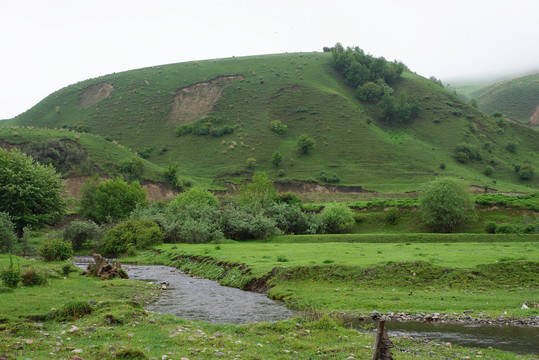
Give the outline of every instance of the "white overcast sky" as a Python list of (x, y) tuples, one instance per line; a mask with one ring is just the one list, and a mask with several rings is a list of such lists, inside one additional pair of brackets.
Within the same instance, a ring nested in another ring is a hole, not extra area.
[(273, 53), (318, 51), (339, 41), (345, 46), (357, 46), (374, 55), (402, 61), (412, 70), (426, 77), (433, 75), (444, 80), (459, 77), (479, 76), (539, 70), (539, 0), (400, 0), (310, 1), (280, 0), (263, 1), (251, 0), (178, 0), (174, 1), (102, 0), (0, 0), (0, 119), (10, 118), (23, 112), (51, 93), (65, 86), (93, 77), (142, 67), (186, 61)]

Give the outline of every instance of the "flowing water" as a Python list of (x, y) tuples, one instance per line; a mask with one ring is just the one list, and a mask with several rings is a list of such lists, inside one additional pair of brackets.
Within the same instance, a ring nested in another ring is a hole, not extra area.
[[(161, 266), (121, 265), (127, 272), (130, 279), (148, 281), (158, 284), (165, 282), (166, 290), (162, 291), (157, 301), (148, 305), (146, 309), (159, 313), (172, 314), (185, 319), (206, 321), (213, 323), (224, 323), (241, 324), (265, 321), (277, 321), (295, 316), (297, 313), (288, 309), (283, 305), (266, 297), (265, 295), (223, 286), (214, 281), (191, 276), (171, 267)], [(406, 322), (387, 322), (387, 327), (389, 336), (400, 336), (407, 334), (415, 338), (423, 338), (440, 342), (449, 342), (454, 345), (486, 348), (491, 347), (516, 353), (531, 354), (539, 354), (539, 327), (528, 327), (481, 325), (469, 325), (445, 323), (425, 323), (410, 321)], [(77, 258), (78, 266), (84, 269), (91, 258)]]

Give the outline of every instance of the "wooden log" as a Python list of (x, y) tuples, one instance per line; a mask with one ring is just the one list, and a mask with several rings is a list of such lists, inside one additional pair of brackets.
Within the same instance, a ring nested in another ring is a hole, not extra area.
[(384, 332), (385, 324), (385, 319), (373, 319), (374, 322), (375, 320), (376, 326), (375, 341), (373, 347), (373, 351), (372, 355), (371, 360), (378, 360), (380, 355), (380, 347), (381, 345)]

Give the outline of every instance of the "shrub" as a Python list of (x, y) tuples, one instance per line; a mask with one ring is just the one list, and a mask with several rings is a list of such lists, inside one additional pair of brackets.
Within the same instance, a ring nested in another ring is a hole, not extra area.
[(532, 178), (533, 176), (534, 171), (534, 167), (532, 165), (528, 164), (525, 164), (521, 166), (518, 173), (519, 173), (519, 178), (522, 180), (528, 180)]
[(219, 228), (217, 223), (209, 219), (194, 219), (188, 216), (186, 219), (175, 221), (165, 227), (165, 238), (168, 242), (175, 243), (179, 242), (184, 243), (204, 243), (212, 241), (217, 241), (223, 239), (223, 234)]
[(35, 252), (34, 248), (30, 245), (31, 230), (28, 226), (23, 229), (23, 234), (19, 240), (18, 248), (20, 255), (25, 256), (29, 256), (34, 254)]
[(360, 99), (364, 101), (375, 102), (379, 101), (384, 92), (383, 88), (379, 85), (371, 81), (359, 86), (358, 86), (356, 95)]
[(124, 254), (131, 249), (144, 249), (152, 245), (160, 243), (163, 239), (163, 235), (158, 225), (153, 221), (146, 219), (132, 219), (121, 223), (108, 231), (102, 241), (101, 246), (101, 251), (107, 256), (116, 256)]
[(200, 187), (194, 187), (189, 190), (178, 195), (173, 200), (170, 204), (171, 209), (178, 212), (188, 207), (195, 205), (199, 207), (208, 206), (215, 208), (219, 208), (220, 206), (219, 200), (210, 192)]
[(284, 169), (279, 169), (277, 175), (279, 177), (284, 177), (286, 174)]
[(398, 208), (394, 207), (392, 207), (386, 211), (384, 216), (386, 223), (387, 223), (391, 225), (397, 224), (396, 223), (399, 217), (399, 212)]
[(73, 248), (73, 249), (77, 250), (81, 248), (85, 242), (93, 242), (95, 243), (102, 238), (103, 234), (101, 229), (98, 225), (91, 221), (73, 221), (64, 228), (63, 237), (64, 240), (70, 242)]
[(300, 153), (305, 154), (309, 153), (310, 151), (316, 147), (316, 143), (315, 140), (309, 137), (305, 134), (301, 134), (297, 139), (297, 146)]
[(276, 201), (278, 194), (273, 185), (273, 181), (268, 177), (266, 173), (257, 171), (253, 174), (252, 181), (244, 184), (241, 189), (241, 203), (245, 205), (264, 208)]
[(10, 258), (10, 264), (8, 268), (6, 269), (2, 269), (0, 272), (0, 278), (5, 286), (9, 288), (12, 288), (17, 287), (18, 283), (21, 281), (20, 272), (18, 269), (15, 269), (11, 255)]
[(54, 261), (65, 260), (70, 259), (73, 255), (73, 250), (71, 244), (61, 239), (51, 239), (53, 240), (48, 240), (43, 243), (39, 250), (39, 255), (43, 257), (47, 261)]
[(256, 167), (257, 163), (255, 158), (248, 158), (245, 163), (245, 166), (249, 169), (254, 169)]
[(486, 166), (483, 172), (486, 176), (492, 176), (494, 173), (494, 169), (493, 167), (489, 165), (490, 166)]
[(226, 238), (237, 240), (258, 239), (262, 239), (275, 234), (276, 226), (275, 221), (267, 217), (257, 209), (249, 206), (237, 207), (230, 205), (224, 208), (220, 221), (221, 228)]
[(318, 177), (322, 182), (332, 183), (336, 183), (340, 181), (340, 179), (338, 175), (334, 173), (330, 172), (321, 171)]
[(33, 268), (31, 268), (22, 273), (21, 276), (22, 283), (24, 286), (28, 286), (45, 285), (47, 282), (46, 277), (41, 273), (37, 271)]
[(291, 205), (295, 205), (301, 208), (302, 206), (302, 200), (293, 192), (289, 191), (279, 195), (278, 196), (276, 200), (277, 202), (286, 203)]
[(126, 178), (133, 179), (140, 179), (143, 173), (144, 168), (144, 164), (142, 159), (138, 157), (133, 157), (128, 160), (121, 160), (116, 166), (117, 171), (125, 175)]
[(98, 177), (93, 177), (86, 180), (82, 187), (81, 191), (82, 195), (80, 203), (80, 213), (85, 216), (99, 223), (121, 219), (125, 218), (136, 208), (137, 204), (145, 202), (146, 196), (146, 192), (137, 181), (129, 184), (120, 178), (106, 181), (101, 184)]
[(446, 168), (446, 167), (445, 163), (441, 163), (439, 166), (441, 170), (442, 168), (442, 170)]
[(277, 227), (285, 234), (300, 234), (307, 231), (307, 220), (304, 215), (299, 206), (282, 202), (271, 205), (264, 213), (275, 222)]
[(512, 224), (499, 224), (501, 225), (497, 226), (496, 231), (497, 234), (510, 234), (517, 233), (517, 228)]
[(12, 252), (16, 245), (17, 239), (13, 230), (13, 225), (8, 214), (4, 212), (0, 212), (0, 253)]
[[(455, 150), (457, 160), (461, 162), (466, 162), (469, 160), (482, 160), (482, 157), (479, 151), (476, 146), (464, 143), (457, 145), (456, 149)], [(468, 158), (463, 161), (459, 158), (462, 158), (461, 152), (462, 153), (466, 154)]]
[(328, 233), (338, 233), (346, 231), (350, 227), (355, 223), (354, 218), (354, 214), (352, 210), (347, 206), (343, 204), (337, 203), (331, 203), (324, 208), (321, 213), (321, 217), (324, 227), (325, 231)]
[(509, 142), (506, 146), (507, 151), (509, 151), (511, 153), (516, 153), (517, 147), (517, 143), (513, 142)]
[(272, 158), (271, 160), (274, 167), (278, 167), (281, 162), (282, 162), (283, 158), (282, 154), (278, 151), (275, 151), (272, 156)]
[(269, 123), (269, 124), (272, 131), (280, 135), (284, 134), (288, 127), (279, 120), (274, 120)]
[(485, 224), (485, 231), (488, 233), (492, 234), (496, 233), (497, 225), (498, 224), (494, 221), (487, 221)]
[(467, 186), (456, 179), (448, 177), (443, 177), (437, 179), (432, 182), (423, 190), (419, 201), (422, 220), (428, 226), (437, 231), (451, 232), (458, 226), (467, 221), (470, 217), (471, 212), (474, 207), (474, 200), (472, 196), (468, 191)]
[(467, 163), (469, 160), (470, 159), (468, 155), (464, 152), (457, 152), (455, 155), (455, 159), (460, 162), (463, 163)]

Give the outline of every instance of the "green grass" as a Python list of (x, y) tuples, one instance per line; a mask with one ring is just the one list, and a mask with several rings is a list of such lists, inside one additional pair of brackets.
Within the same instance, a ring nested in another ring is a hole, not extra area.
[[(338, 319), (316, 314), (275, 323), (263, 323), (244, 325), (219, 325), (185, 320), (169, 315), (161, 315), (145, 311), (141, 305), (143, 301), (152, 299), (154, 291), (148, 283), (125, 280), (99, 280), (72, 273), (66, 279), (58, 276), (57, 268), (63, 263), (45, 263), (31, 259), (16, 258), (16, 262), (22, 266), (31, 265), (49, 274), (49, 282), (47, 286), (20, 288), (0, 293), (0, 306), (2, 310), (0, 317), (0, 355), (12, 359), (35, 359), (68, 358), (77, 355), (85, 359), (104, 358), (166, 358), (182, 358), (213, 359), (218, 356), (227, 359), (237, 358), (291, 359), (332, 358), (345, 358), (353, 354), (355, 358), (369, 358), (375, 335), (346, 328)], [(391, 337), (397, 347), (413, 351), (393, 353), (400, 359), (416, 359), (433, 354), (450, 358), (465, 356), (473, 357), (480, 353), (487, 358), (512, 359), (517, 355), (499, 350), (440, 346), (432, 342)], [(56, 310), (73, 301), (80, 301), (91, 304), (92, 312), (76, 319), (55, 317)], [(8, 257), (0, 254), (0, 265), (8, 265)], [(523, 359), (530, 359), (534, 356), (517, 356)], [(136, 353), (143, 357), (133, 357)]]
[(525, 124), (530, 122), (530, 118), (534, 113), (539, 105), (539, 74), (532, 74), (488, 85), (471, 93), (472, 96), (477, 98), (480, 108), (488, 114), (496, 112), (502, 112), (504, 116), (514, 120)]
[[(280, 166), (285, 172), (285, 178), (301, 180), (316, 180), (321, 171), (335, 173), (340, 177), (342, 185), (360, 185), (369, 190), (398, 193), (415, 190), (438, 174), (461, 177), (478, 186), (490, 185), (508, 191), (530, 192), (537, 188), (537, 180), (520, 181), (512, 169), (513, 163), (531, 163), (538, 169), (539, 134), (517, 125), (509, 125), (503, 134), (498, 134), (496, 123), (432, 82), (407, 71), (394, 87), (406, 90), (410, 99), (419, 98), (423, 109), (422, 114), (410, 124), (403, 126), (390, 126), (377, 120), (378, 112), (375, 106), (358, 102), (352, 89), (345, 85), (340, 75), (331, 66), (329, 53), (299, 53), (223, 59), (165, 65), (114, 74), (81, 82), (55, 92), (27, 112), (3, 124), (56, 128), (84, 123), (92, 133), (115, 140), (134, 151), (140, 151), (151, 146), (154, 150), (148, 160), (159, 167), (165, 166), (171, 160), (180, 162), (180, 175), (193, 178), (205, 185), (218, 189), (224, 188), (227, 181), (237, 183), (252, 175), (243, 168), (247, 158), (256, 158), (258, 170), (265, 170), (275, 180), (279, 171), (271, 165), (271, 155), (278, 149), (284, 156)], [(221, 76), (241, 74), (243, 78), (221, 83), (222, 97), (215, 103), (211, 113), (236, 128), (233, 134), (220, 137), (185, 135), (177, 138), (173, 133), (178, 123), (167, 118), (177, 89)], [(494, 144), (492, 152), (483, 151), (484, 161), (463, 165), (453, 159), (455, 145), (464, 141), (482, 147), (484, 140)], [(115, 86), (110, 96), (87, 108), (79, 107), (79, 98), (87, 87), (105, 82)], [(318, 147), (308, 155), (299, 154), (294, 140), (303, 133), (315, 139)], [(284, 135), (278, 135), (270, 130), (269, 121), (280, 119), (289, 129)], [(505, 145), (508, 140), (519, 140), (519, 150), (517, 155), (506, 152)], [(485, 165), (495, 163), (495, 175), (490, 178), (482, 174)], [(476, 134), (468, 131), (472, 123), (478, 127)], [(446, 164), (444, 171), (438, 166), (442, 163)], [(155, 179), (155, 175), (151, 173), (146, 177)], [(169, 151), (159, 152), (165, 146)]]

